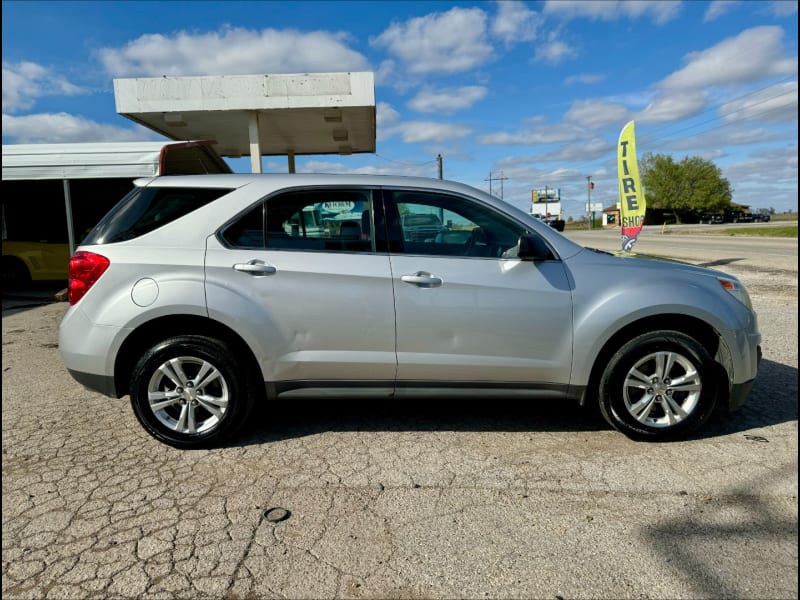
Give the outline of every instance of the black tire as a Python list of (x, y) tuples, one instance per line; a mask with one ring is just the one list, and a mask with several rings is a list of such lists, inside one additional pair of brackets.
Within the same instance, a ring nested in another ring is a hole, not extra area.
[(135, 415), (148, 433), (160, 441), (178, 448), (206, 448), (216, 446), (233, 436), (245, 422), (253, 406), (253, 393), (247, 384), (249, 380), (234, 360), (234, 354), (226, 344), (220, 340), (198, 335), (183, 335), (168, 339), (150, 348), (141, 358), (133, 370), (130, 391), (131, 402)]
[(627, 342), (612, 356), (600, 380), (599, 393), (599, 404), (601, 412), (610, 425), (634, 440), (659, 441), (683, 438), (705, 423), (711, 415), (716, 404), (719, 390), (718, 368), (707, 350), (694, 338), (678, 331), (653, 331), (639, 336)]
[(24, 289), (29, 287), (31, 282), (31, 276), (27, 267), (23, 261), (15, 257), (9, 256), (2, 258), (2, 282), (4, 288), (13, 289)]

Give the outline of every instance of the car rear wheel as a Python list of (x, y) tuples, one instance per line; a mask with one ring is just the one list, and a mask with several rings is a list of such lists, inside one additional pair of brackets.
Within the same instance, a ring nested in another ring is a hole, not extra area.
[(673, 331), (656, 331), (641, 335), (624, 344), (612, 357), (601, 379), (599, 393), (601, 413), (612, 426), (633, 439), (657, 441), (684, 437), (708, 420), (716, 404), (719, 386), (715, 364), (708, 352), (697, 340), (681, 332)]
[(251, 411), (253, 400), (245, 378), (232, 360), (234, 354), (224, 342), (203, 336), (186, 335), (170, 338), (150, 348), (142, 357), (134, 369), (130, 389), (131, 403), (136, 416), (147, 432), (160, 441), (179, 448), (199, 448), (217, 445), (238, 431)]

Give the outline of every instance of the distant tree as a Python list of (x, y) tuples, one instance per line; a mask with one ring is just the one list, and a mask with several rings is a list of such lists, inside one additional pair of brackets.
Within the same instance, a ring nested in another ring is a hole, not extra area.
[(769, 214), (771, 215), (775, 215), (776, 213), (776, 211), (774, 207), (770, 207), (769, 210)]
[(699, 157), (686, 157), (677, 164), (671, 156), (647, 153), (640, 162), (640, 170), (648, 208), (673, 210), (680, 221), (680, 214), (711, 212), (721, 211), (730, 205), (732, 197), (732, 189), (728, 180), (722, 177), (721, 170), (710, 161)]

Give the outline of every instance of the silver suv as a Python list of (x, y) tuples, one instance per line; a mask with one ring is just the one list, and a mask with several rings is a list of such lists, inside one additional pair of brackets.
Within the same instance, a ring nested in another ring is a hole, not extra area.
[[(477, 189), (451, 182), (398, 176), (294, 175), (202, 175), (141, 179), (84, 240), (70, 261), (70, 306), (60, 327), (60, 351), (71, 375), (87, 387), (113, 397), (129, 395), (135, 415), (148, 432), (162, 442), (184, 448), (218, 445), (239, 430), (257, 402), (369, 394), (377, 398), (507, 396), (596, 405), (611, 425), (634, 439), (659, 440), (684, 436), (705, 422), (717, 405), (736, 410), (751, 390), (760, 358), (760, 336), (748, 294), (736, 278), (711, 270), (664, 261), (616, 256), (577, 245), (537, 219)], [(440, 223), (437, 235), (420, 236), (403, 228), (424, 221)]]

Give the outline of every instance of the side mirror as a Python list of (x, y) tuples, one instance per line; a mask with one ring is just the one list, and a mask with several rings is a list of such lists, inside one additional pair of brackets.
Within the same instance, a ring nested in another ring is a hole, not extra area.
[(541, 237), (527, 232), (519, 237), (518, 246), (518, 258), (524, 261), (540, 261), (552, 259), (553, 255), (550, 249)]

